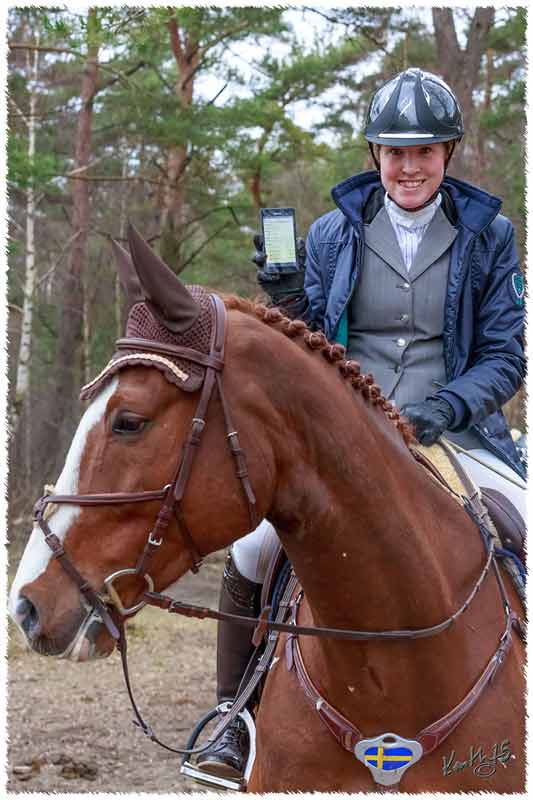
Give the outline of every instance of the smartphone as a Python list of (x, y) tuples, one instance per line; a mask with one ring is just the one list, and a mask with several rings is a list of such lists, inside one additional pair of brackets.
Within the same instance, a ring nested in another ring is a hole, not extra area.
[(265, 250), (267, 257), (265, 270), (273, 272), (290, 272), (298, 270), (296, 254), (296, 236), (295, 213), (294, 208), (263, 208), (261, 212), (261, 224)]

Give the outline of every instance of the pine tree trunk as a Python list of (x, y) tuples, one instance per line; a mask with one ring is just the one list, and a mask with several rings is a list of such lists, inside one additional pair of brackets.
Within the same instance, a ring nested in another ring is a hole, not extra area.
[(91, 336), (90, 313), (89, 291), (85, 282), (84, 281), (83, 292), (83, 367), (82, 371), (83, 379), (82, 381), (84, 385), (89, 382), (91, 378), (91, 367), (90, 342)]
[[(179, 272), (182, 259), (181, 246), (186, 224), (186, 196), (185, 177), (190, 158), (189, 154), (190, 144), (182, 141), (170, 149), (167, 160), (166, 185), (163, 194), (163, 204), (161, 218), (161, 234), (160, 253), (162, 258)], [(176, 18), (172, 18), (168, 24), (172, 49), (177, 69), (176, 94), (178, 105), (177, 113), (187, 112), (191, 106), (193, 101), (194, 77), (200, 61), (200, 50), (198, 42), (186, 31), (179, 29)]]
[(434, 8), (432, 8), (439, 72), (455, 93), (462, 107), (465, 129), (465, 137), (453, 156), (449, 170), (463, 180), (475, 180), (478, 173), (477, 157), (478, 153), (476, 137), (473, 133), (474, 101), (474, 91), (478, 87), (482, 59), (487, 47), (490, 31), (494, 23), (495, 9), (480, 7), (476, 9), (468, 30), (466, 48), (460, 48), (452, 8)]
[[(74, 237), (62, 289), (62, 296), (57, 300), (61, 310), (60, 314), (56, 361), (55, 379), (48, 416), (52, 432), (64, 443), (60, 435), (71, 412), (75, 385), (79, 378), (79, 352), (82, 339), (83, 313), (83, 273), (87, 266), (88, 248), (88, 233), (90, 218), (90, 183), (83, 180), (72, 180), (73, 220)], [(88, 12), (88, 44), (81, 89), (81, 108), (78, 116), (75, 151), (75, 169), (80, 171), (89, 164), (91, 145), (93, 102), (98, 89), (98, 59), (99, 45), (92, 40), (90, 35), (96, 24), (97, 10), (91, 7)], [(65, 438), (70, 437), (70, 431), (65, 429)]]
[(250, 183), (250, 189), (253, 201), (256, 208), (259, 211), (262, 206), (262, 199), (261, 195), (262, 183), (262, 177), (259, 168), (252, 176)]

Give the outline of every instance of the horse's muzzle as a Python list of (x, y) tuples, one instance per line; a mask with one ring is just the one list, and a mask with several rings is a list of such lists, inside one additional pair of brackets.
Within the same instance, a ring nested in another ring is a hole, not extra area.
[(33, 603), (25, 595), (20, 595), (15, 612), (15, 620), (21, 628), (29, 642), (39, 637), (41, 630), (40, 620), (38, 612)]
[(108, 632), (98, 613), (93, 610), (80, 609), (75, 615), (71, 615), (69, 621), (59, 629), (51, 631), (45, 622), (36, 605), (26, 595), (21, 595), (12, 614), (13, 619), (22, 633), (27, 644), (32, 650), (42, 655), (78, 661), (84, 661), (106, 657), (111, 654), (115, 646), (115, 642)]

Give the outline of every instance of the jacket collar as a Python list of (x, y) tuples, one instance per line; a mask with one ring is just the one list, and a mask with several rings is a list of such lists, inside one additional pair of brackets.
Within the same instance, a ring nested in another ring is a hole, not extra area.
[(376, 254), (405, 280), (413, 282), (440, 258), (449, 248), (457, 236), (457, 229), (451, 225), (442, 210), (438, 208), (428, 227), (428, 232), (432, 235), (423, 237), (409, 271), (407, 271), (394, 229), (386, 210), (383, 206), (374, 217), (371, 223), (365, 226), (365, 245)]
[[(477, 234), (487, 226), (498, 214), (502, 204), (500, 199), (468, 183), (446, 176), (441, 186), (443, 197), (441, 208), (451, 224), (455, 226), (459, 223)], [(373, 170), (355, 175), (336, 185), (331, 192), (334, 202), (352, 224), (359, 225), (364, 222), (368, 225), (383, 205), (384, 199), (384, 191), (377, 172)]]
[(391, 267), (405, 280), (410, 280), (393, 226), (384, 205), (374, 216), (370, 223), (366, 223), (365, 230), (365, 245), (376, 254), (387, 264)]
[[(427, 232), (428, 235), (424, 236), (418, 248), (409, 273), (410, 280), (414, 281), (430, 267), (438, 261), (444, 253), (448, 250), (458, 234), (457, 229), (451, 224), (440, 207), (436, 211), (433, 218), (429, 224)], [(446, 270), (448, 265), (448, 259), (446, 262)]]

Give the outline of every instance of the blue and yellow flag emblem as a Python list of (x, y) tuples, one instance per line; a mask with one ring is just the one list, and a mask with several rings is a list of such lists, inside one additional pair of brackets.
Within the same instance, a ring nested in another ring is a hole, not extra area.
[(407, 765), (413, 760), (413, 754), (411, 750), (406, 747), (394, 747), (374, 746), (367, 749), (364, 754), (365, 762), (380, 769), (389, 770), (397, 769)]
[(417, 740), (407, 739), (391, 732), (376, 737), (359, 740), (354, 748), (354, 754), (370, 771), (375, 782), (383, 786), (393, 786), (398, 785), (404, 772), (421, 758), (423, 751), (422, 747)]

